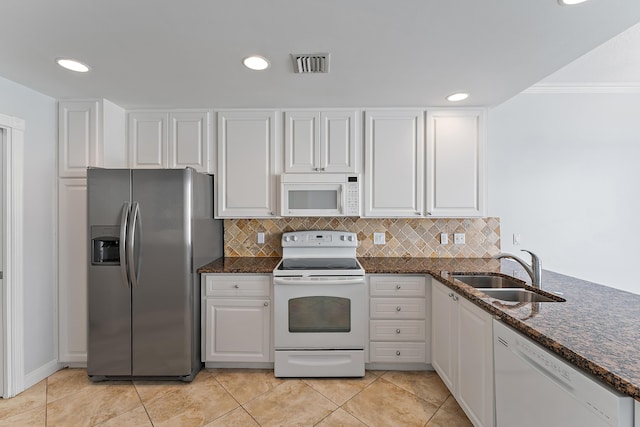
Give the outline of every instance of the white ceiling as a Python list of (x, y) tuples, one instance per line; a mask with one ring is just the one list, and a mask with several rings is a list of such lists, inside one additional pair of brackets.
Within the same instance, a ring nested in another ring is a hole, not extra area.
[[(471, 98), (456, 105), (497, 105), (549, 75), (640, 21), (640, 0), (593, 0), (578, 6), (559, 6), (556, 0), (57, 0), (0, 0), (0, 75), (56, 98), (106, 98), (126, 108), (147, 107), (228, 107), (447, 106), (444, 96), (457, 91), (471, 92)], [(331, 73), (309, 75), (294, 74), (290, 53), (331, 52)], [(63, 71), (53, 61), (62, 55), (88, 62), (93, 71), (83, 75)], [(271, 60), (271, 67), (263, 72), (248, 71), (240, 64), (243, 57), (258, 53)]]

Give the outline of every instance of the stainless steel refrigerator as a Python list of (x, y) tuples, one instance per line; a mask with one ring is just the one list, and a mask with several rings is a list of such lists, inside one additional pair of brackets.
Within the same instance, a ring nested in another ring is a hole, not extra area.
[(87, 172), (89, 244), (88, 283), (88, 374), (91, 380), (134, 378), (191, 380), (201, 367), (200, 348), (200, 283), (195, 269), (223, 255), (222, 221), (213, 219), (213, 176), (198, 173), (192, 169), (158, 170), (89, 168)]

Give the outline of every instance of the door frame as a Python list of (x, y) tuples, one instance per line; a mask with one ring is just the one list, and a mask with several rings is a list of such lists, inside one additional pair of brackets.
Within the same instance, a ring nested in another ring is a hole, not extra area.
[(4, 366), (0, 366), (4, 388), (2, 397), (7, 398), (12, 397), (24, 390), (24, 296), (23, 292), (24, 286), (23, 221), (23, 202), (24, 142), (25, 120), (0, 114), (0, 129), (2, 129), (2, 159), (3, 187), (1, 205), (4, 210), (2, 225), (4, 237), (3, 263), (4, 267), (2, 305), (2, 329), (0, 337), (2, 344), (0, 348), (3, 354)]

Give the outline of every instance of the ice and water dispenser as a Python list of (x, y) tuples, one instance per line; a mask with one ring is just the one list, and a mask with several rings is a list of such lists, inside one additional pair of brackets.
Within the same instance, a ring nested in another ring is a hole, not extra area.
[(120, 226), (91, 226), (91, 265), (120, 265)]

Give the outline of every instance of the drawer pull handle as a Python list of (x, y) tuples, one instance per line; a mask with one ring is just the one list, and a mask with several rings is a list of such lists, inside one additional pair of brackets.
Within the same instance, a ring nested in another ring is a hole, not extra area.
[(452, 293), (451, 292), (448, 296), (451, 298), (453, 298), (454, 294)]
[(401, 355), (401, 352), (400, 351), (396, 351), (396, 355), (399, 356)]
[(397, 306), (396, 309), (397, 312), (400, 312), (401, 311), (401, 307), (399, 306)]
[(234, 287), (235, 289), (239, 289), (239, 285), (237, 284), (235, 284)]
[(264, 302), (263, 306), (264, 304), (264, 307), (266, 307), (270, 304), (268, 302)]
[(396, 329), (396, 333), (399, 334), (401, 333), (401, 330), (400, 329)]
[(397, 290), (401, 289), (401, 285), (398, 284), (396, 287), (396, 289), (399, 289)]

